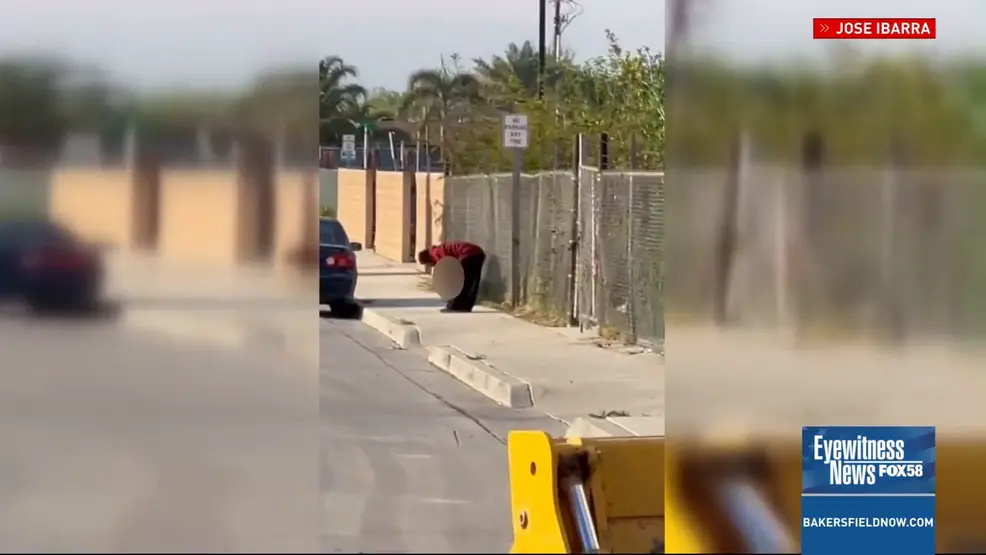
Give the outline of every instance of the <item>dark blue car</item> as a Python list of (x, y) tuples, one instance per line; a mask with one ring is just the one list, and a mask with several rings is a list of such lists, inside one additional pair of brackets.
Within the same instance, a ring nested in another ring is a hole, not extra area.
[(333, 315), (343, 318), (352, 318), (358, 315), (359, 307), (355, 299), (355, 290), (358, 276), (355, 252), (359, 251), (363, 246), (359, 243), (350, 241), (342, 225), (337, 219), (321, 217), (319, 221), (319, 252), (320, 274), (319, 305), (328, 305)]
[(97, 307), (104, 279), (104, 266), (101, 254), (95, 246), (86, 244), (65, 229), (53, 222), (41, 219), (0, 220), (0, 301), (24, 301), (34, 312), (45, 313), (83, 309), (93, 309)]

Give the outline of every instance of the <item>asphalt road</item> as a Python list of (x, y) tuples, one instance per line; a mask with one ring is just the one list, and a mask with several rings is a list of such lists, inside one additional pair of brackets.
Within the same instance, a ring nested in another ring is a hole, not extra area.
[(114, 322), (40, 321), (5, 311), (0, 322), (0, 552), (262, 552), (317, 551), (321, 512), (318, 500), (318, 406), (316, 369), (263, 354), (197, 347), (123, 329)]
[(321, 403), (321, 482), (324, 506), (322, 544), (323, 552), (506, 553), (512, 543), (505, 438), (511, 428), (547, 428), (559, 434), (559, 424), (537, 413), (502, 408), (429, 365), (421, 353), (400, 350), (359, 322), (324, 319), (321, 324)]
[(400, 351), (358, 321), (312, 320), (312, 327), (320, 326), (321, 369), (264, 349), (229, 349), (129, 329), (113, 321), (42, 321), (0, 310), (0, 551), (111, 552), (506, 552), (511, 541), (504, 439), (510, 428), (561, 428), (544, 416), (501, 408), (430, 366), (420, 353)]

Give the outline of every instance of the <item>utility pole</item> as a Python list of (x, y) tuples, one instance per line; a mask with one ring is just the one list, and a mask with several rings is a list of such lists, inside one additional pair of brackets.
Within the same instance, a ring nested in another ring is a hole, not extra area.
[(538, 99), (543, 98), (544, 90), (544, 83), (546, 60), (546, 33), (547, 21), (546, 4), (547, 0), (538, 0), (539, 6), (539, 54), (538, 77)]
[(561, 52), (561, 35), (562, 31), (561, 24), (562, 24), (561, 11), (562, 0), (554, 0), (553, 38), (553, 56), (556, 61), (560, 60)]
[(688, 28), (691, 21), (690, 7), (685, 0), (673, 0), (666, 4), (667, 21), (669, 22), (666, 43), (666, 58), (669, 63), (667, 68), (672, 75), (670, 80), (672, 88), (680, 90), (679, 78), (680, 74), (674, 70), (680, 67), (680, 55), (687, 39)]
[(689, 32), (698, 17), (699, 10), (709, 6), (708, 0), (667, 0), (666, 7), (667, 32), (665, 54), (667, 65), (667, 77), (673, 105), (683, 93), (681, 91), (685, 87), (682, 83), (685, 78), (682, 59), (686, 56)]

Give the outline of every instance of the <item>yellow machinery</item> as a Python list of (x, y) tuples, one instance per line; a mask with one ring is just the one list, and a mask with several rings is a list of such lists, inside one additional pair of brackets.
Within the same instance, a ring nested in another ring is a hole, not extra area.
[(664, 444), (660, 438), (616, 438), (557, 440), (542, 432), (519, 431), (508, 434), (508, 446), (514, 539), (511, 553), (590, 553), (599, 552), (634, 553), (663, 552), (664, 532)]
[[(747, 442), (740, 445), (676, 442), (672, 449), (659, 437), (554, 439), (544, 432), (520, 431), (509, 434), (508, 447), (514, 540), (512, 553), (799, 553), (801, 470), (801, 442)], [(981, 477), (986, 464), (986, 444), (978, 439), (946, 441), (939, 437), (937, 452), (936, 534), (939, 552), (982, 552), (986, 545), (986, 478)]]

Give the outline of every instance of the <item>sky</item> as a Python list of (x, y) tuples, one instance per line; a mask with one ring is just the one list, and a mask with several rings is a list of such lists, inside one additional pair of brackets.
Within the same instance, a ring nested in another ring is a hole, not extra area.
[[(121, 0), (62, 1), (56, 4), (42, 0), (0, 0), (0, 52), (42, 51), (97, 65), (118, 80), (140, 88), (237, 88), (259, 72), (272, 67), (290, 65), (303, 67), (328, 54), (338, 54), (361, 69), (361, 82), (372, 87), (403, 88), (412, 70), (439, 65), (441, 54), (459, 53), (464, 59), (501, 53), (508, 43), (537, 39), (537, 0), (317, 0), (207, 0), (164, 2)], [(938, 17), (938, 40), (913, 44), (867, 42), (860, 48), (867, 51), (919, 48), (925, 51), (948, 52), (986, 48), (986, 3), (979, 0), (943, 0), (933, 3), (910, 0), (690, 0), (706, 6), (694, 34), (696, 46), (743, 60), (819, 55), (832, 45), (811, 40), (811, 17)], [(606, 45), (604, 29), (612, 29), (627, 47), (646, 45), (661, 51), (664, 43), (664, 2), (660, 0), (579, 0), (584, 10), (565, 33), (564, 44), (583, 58), (604, 53)]]
[[(475, 0), (420, 0), (416, 2), (377, 0), (374, 4), (390, 7), (375, 13), (375, 28), (393, 38), (370, 46), (360, 39), (360, 29), (346, 26), (331, 34), (320, 36), (320, 47), (323, 52), (336, 54), (360, 68), (360, 80), (370, 85), (404, 89), (409, 73), (417, 69), (439, 66), (442, 54), (458, 53), (464, 61), (503, 53), (510, 42), (520, 44), (528, 40), (537, 45), (538, 33), (538, 4), (536, 0), (498, 0), (494, 3)], [(572, 49), (581, 58), (605, 53), (607, 46), (605, 30), (610, 29), (616, 34), (623, 46), (632, 48), (646, 45), (657, 51), (664, 50), (664, 2), (651, 0), (579, 0), (583, 13), (573, 20), (563, 36), (563, 46)], [(370, 0), (338, 6), (339, 16), (348, 21), (356, 20)], [(476, 9), (461, 9), (474, 1)]]

